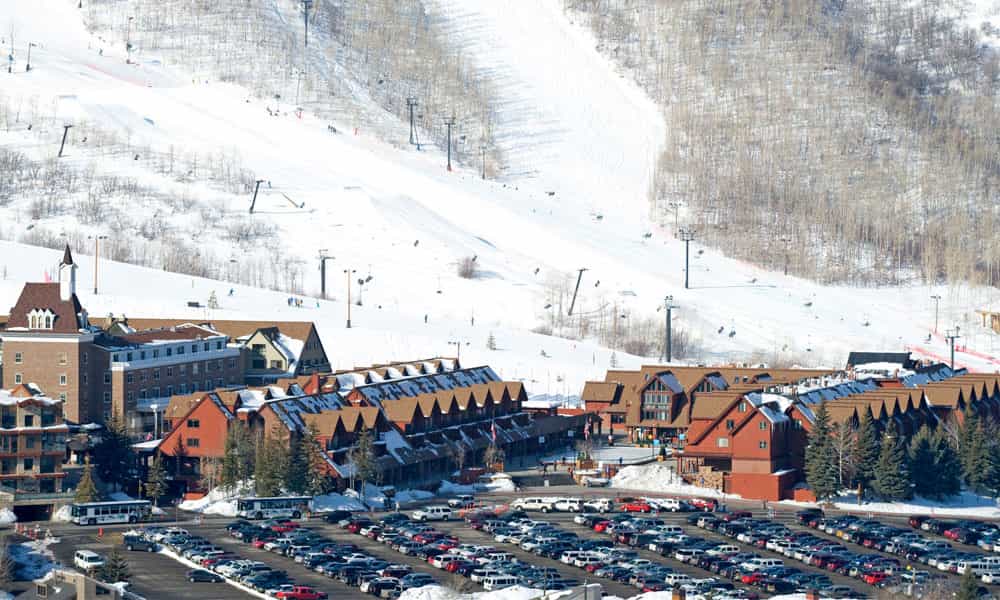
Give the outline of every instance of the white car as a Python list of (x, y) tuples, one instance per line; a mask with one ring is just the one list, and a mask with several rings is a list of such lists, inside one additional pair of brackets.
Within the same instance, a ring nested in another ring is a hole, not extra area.
[(431, 559), (429, 564), (437, 568), (442, 569), (446, 568), (448, 564), (455, 561), (460, 560), (459, 556), (448, 554), (447, 553), (436, 556)]
[(689, 575), (682, 573), (670, 573), (665, 576), (664, 582), (669, 586), (672, 587), (676, 585), (682, 585), (687, 583), (691, 581), (691, 577)]
[(452, 519), (452, 509), (447, 506), (430, 506), (411, 512), (411, 519), (418, 521), (446, 521)]
[(105, 563), (105, 559), (93, 551), (87, 550), (77, 550), (74, 554), (74, 565), (78, 568), (84, 571), (91, 571), (103, 567)]
[(604, 513), (611, 512), (614, 508), (614, 504), (610, 499), (604, 498), (596, 499), (589, 500), (583, 503), (583, 509), (599, 513)]
[(558, 498), (527, 497), (514, 500), (510, 505), (511, 509), (530, 510), (537, 510), (546, 513), (554, 510), (554, 506)]
[(583, 500), (571, 498), (564, 498), (555, 502), (553, 506), (555, 510), (562, 512), (582, 512)]

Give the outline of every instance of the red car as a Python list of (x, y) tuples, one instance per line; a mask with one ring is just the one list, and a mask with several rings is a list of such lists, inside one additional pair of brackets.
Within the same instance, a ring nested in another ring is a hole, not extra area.
[(252, 544), (253, 547), (258, 549), (262, 549), (263, 547), (267, 542), (267, 540), (258, 538), (253, 541)]
[(599, 521), (594, 524), (593, 529), (596, 532), (605, 532), (610, 525), (612, 521), (604, 520), (603, 521)]
[(281, 519), (283, 520), (278, 520), (275, 524), (271, 526), (271, 530), (277, 533), (286, 533), (292, 531), (296, 529), (300, 526), (299, 523), (285, 519)]
[(651, 592), (656, 592), (665, 591), (667, 588), (666, 583), (648, 582), (643, 585), (642, 592), (646, 593)]
[(652, 511), (652, 506), (647, 502), (640, 500), (633, 500), (635, 501), (626, 502), (621, 506), (621, 510), (625, 512), (641, 512), (648, 513)]
[(756, 585), (763, 581), (765, 577), (763, 573), (756, 571), (742, 575), (741, 579), (742, 583), (749, 585)]
[(889, 575), (883, 572), (879, 571), (872, 572), (864, 573), (862, 580), (866, 583), (870, 585), (874, 586), (881, 582), (889, 577)]
[(918, 515), (908, 517), (908, 523), (912, 529), (920, 529), (923, 522), (929, 518), (928, 516)]
[(324, 600), (328, 597), (326, 592), (317, 591), (310, 587), (306, 586), (295, 586), (292, 590), (280, 591), (276, 593), (276, 598), (291, 600)]
[(687, 501), (689, 505), (697, 510), (708, 511), (714, 511), (718, 508), (718, 503), (715, 499), (693, 498)]
[(734, 511), (727, 514), (722, 517), (723, 521), (730, 522), (735, 520), (747, 518), (747, 519), (752, 518), (752, 514), (748, 511)]

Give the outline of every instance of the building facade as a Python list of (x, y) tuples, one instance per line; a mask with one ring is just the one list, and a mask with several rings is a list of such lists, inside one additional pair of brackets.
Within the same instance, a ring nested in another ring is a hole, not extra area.
[(62, 468), (69, 429), (63, 419), (63, 402), (43, 396), (38, 390), (26, 385), (20, 385), (11, 390), (0, 390), (0, 486), (13, 493), (16, 501), (19, 494), (54, 494), (62, 491), (62, 482), (65, 475)]

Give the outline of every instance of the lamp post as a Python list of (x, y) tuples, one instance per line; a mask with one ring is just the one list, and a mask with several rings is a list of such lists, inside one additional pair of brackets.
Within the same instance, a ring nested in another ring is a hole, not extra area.
[(346, 328), (351, 328), (351, 277), (357, 271), (352, 269), (343, 269), (346, 277), (347, 293), (347, 313)]
[(664, 298), (664, 308), (666, 312), (665, 323), (665, 350), (664, 354), (665, 358), (665, 362), (669, 363), (672, 359), (672, 309), (677, 307), (673, 303), (673, 295), (669, 295)]
[(319, 252), (320, 267), (321, 281), (321, 296), (324, 300), (327, 298), (326, 289), (326, 260), (332, 260), (334, 257), (328, 255), (326, 249), (320, 249)]
[(954, 329), (946, 330), (946, 338), (949, 342), (950, 346), (950, 366), (953, 371), (955, 367), (955, 341), (961, 337), (959, 333), (961, 327), (955, 324)]
[(29, 42), (28, 47), (27, 55), (27, 59), (25, 71), (27, 72), (31, 70), (31, 65), (30, 61), (31, 55), (31, 48), (37, 46), (37, 44), (33, 42)]
[(679, 231), (679, 237), (685, 244), (685, 289), (689, 289), (689, 275), (690, 271), (689, 264), (689, 251), (690, 243), (695, 237), (695, 230), (688, 228), (681, 228)]
[(788, 276), (789, 260), (789, 245), (792, 239), (788, 236), (783, 236), (779, 239), (784, 245), (784, 263), (783, 274)]
[(456, 348), (456, 359), (460, 361), (460, 356), (461, 346), (462, 344), (460, 340), (455, 340), (447, 342), (450, 345), (454, 345)]
[(452, 129), (456, 122), (455, 116), (452, 116), (446, 120), (445, 123), (447, 127), (447, 171), (452, 171), (451, 154), (451, 150), (452, 146), (451, 142), (452, 136)]
[(103, 235), (87, 236), (89, 237), (93, 237), (95, 246), (94, 259), (94, 294), (98, 296), (98, 277), (99, 255), (99, 244), (101, 240), (107, 240), (109, 236)]
[(937, 334), (938, 332), (939, 302), (942, 297), (937, 294), (931, 296), (931, 299), (935, 301), (935, 320), (934, 333)]
[(154, 404), (149, 405), (154, 414), (154, 439), (159, 439), (158, 428), (158, 406), (160, 405), (154, 403)]

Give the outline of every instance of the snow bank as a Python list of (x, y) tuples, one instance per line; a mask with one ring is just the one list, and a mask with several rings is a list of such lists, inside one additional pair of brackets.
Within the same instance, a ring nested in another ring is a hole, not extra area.
[[(365, 496), (362, 500), (359, 493), (350, 489), (345, 491), (344, 495), (359, 502), (362, 502), (371, 508), (378, 509), (382, 509), (385, 505), (387, 498), (384, 492), (386, 488), (368, 484), (365, 488)], [(403, 506), (429, 500), (435, 497), (434, 493), (421, 490), (402, 490), (397, 490), (392, 499)]]
[(629, 466), (622, 469), (612, 478), (610, 487), (640, 491), (682, 494), (689, 495), (740, 498), (736, 495), (724, 494), (717, 490), (688, 484), (676, 475), (672, 467), (663, 462), (656, 462), (645, 465)]
[(15, 598), (8, 592), (0, 591), (0, 600), (12, 600)]
[(474, 494), (479, 490), (479, 486), (459, 484), (448, 480), (443, 480), (440, 485), (437, 492), (438, 496), (455, 496), (463, 494)]
[(463, 594), (450, 589), (435, 585), (405, 590), (398, 600), (533, 600), (545, 594), (540, 590), (516, 586), (497, 591), (472, 593)]
[(53, 521), (66, 523), (70, 522), (72, 517), (71, 512), (71, 506), (67, 504), (59, 508), (53, 515), (51, 520)]
[(9, 525), (15, 523), (17, 520), (16, 515), (10, 509), (6, 508), (2, 508), (0, 511), (0, 526)]
[(53, 553), (49, 546), (60, 542), (59, 538), (44, 538), (10, 546), (11, 557), (16, 564), (16, 578), (24, 580), (33, 580), (43, 578), (58, 565)]
[(363, 511), (368, 509), (360, 501), (355, 498), (347, 497), (337, 493), (328, 494), (314, 497), (313, 504), (313, 508), (315, 512), (331, 512), (337, 510)]
[(193, 512), (231, 517), (235, 517), (237, 513), (236, 500), (239, 492), (227, 490), (220, 488), (215, 488), (203, 497), (195, 500), (187, 500), (180, 503), (179, 508), (184, 511)]
[[(858, 503), (856, 492), (846, 492), (838, 497), (834, 503), (837, 509), (849, 512), (870, 512), (875, 513), (964, 517), (984, 519), (993, 519), (1000, 518), (1000, 506), (995, 499), (966, 491), (945, 501), (938, 501), (917, 497), (907, 502), (870, 502)], [(815, 504), (791, 501), (782, 501), (783, 504), (798, 506), (815, 506)]]

